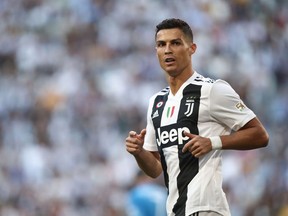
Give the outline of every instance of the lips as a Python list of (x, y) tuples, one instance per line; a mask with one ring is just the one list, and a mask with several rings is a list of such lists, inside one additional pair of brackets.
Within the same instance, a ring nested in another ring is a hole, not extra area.
[(165, 63), (170, 63), (175, 61), (175, 59), (173, 58), (165, 58), (164, 62), (165, 60)]

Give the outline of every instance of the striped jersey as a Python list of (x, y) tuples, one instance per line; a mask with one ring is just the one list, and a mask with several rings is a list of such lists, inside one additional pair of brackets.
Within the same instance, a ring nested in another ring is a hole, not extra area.
[(229, 134), (233, 131), (237, 131), (256, 116), (242, 101), (239, 96), (228, 83), (222, 80), (213, 80), (205, 77), (195, 72), (180, 88), (174, 96), (168, 87), (159, 92), (150, 98), (147, 116), (147, 130), (144, 142), (144, 149), (151, 151), (159, 151), (161, 158), (161, 162), (164, 174), (165, 183), (168, 190), (168, 196), (166, 206), (168, 216), (187, 216), (199, 211), (214, 211), (226, 216), (230, 215), (229, 209), (225, 194), (222, 189), (221, 158), (221, 150), (213, 150), (197, 159), (189, 152), (182, 153), (182, 148), (190, 139), (182, 134), (184, 130), (203, 137), (209, 137)]

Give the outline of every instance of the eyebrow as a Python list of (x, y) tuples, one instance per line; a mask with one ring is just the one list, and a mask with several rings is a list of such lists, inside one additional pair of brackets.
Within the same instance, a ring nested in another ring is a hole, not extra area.
[[(176, 38), (168, 41), (171, 41), (169, 42), (182, 41), (182, 39), (180, 38)], [(165, 40), (157, 40), (156, 43), (160, 43), (167, 42)]]

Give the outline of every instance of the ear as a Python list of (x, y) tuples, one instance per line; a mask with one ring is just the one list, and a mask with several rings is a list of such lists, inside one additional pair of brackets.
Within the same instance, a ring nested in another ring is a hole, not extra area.
[(190, 46), (190, 53), (191, 55), (195, 53), (197, 48), (197, 45), (195, 43), (191, 43)]

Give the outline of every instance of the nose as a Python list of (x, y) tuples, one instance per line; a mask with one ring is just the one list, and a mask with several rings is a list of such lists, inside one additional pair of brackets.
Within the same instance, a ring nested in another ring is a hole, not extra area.
[(171, 48), (170, 50), (170, 45), (168, 44), (166, 44), (165, 49), (165, 54), (169, 54), (172, 53)]

